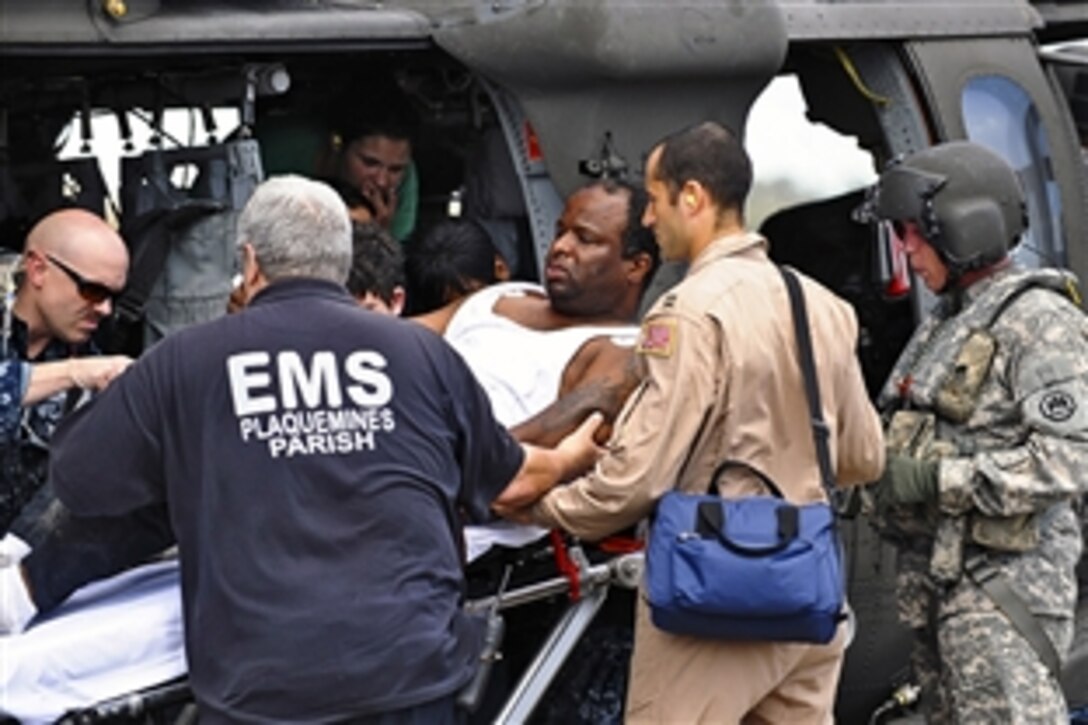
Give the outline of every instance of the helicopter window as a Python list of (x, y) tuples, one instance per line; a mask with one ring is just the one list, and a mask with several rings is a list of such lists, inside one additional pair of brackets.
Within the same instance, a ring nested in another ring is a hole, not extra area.
[(1050, 145), (1037, 109), (1024, 89), (1009, 79), (1001, 76), (987, 75), (971, 79), (964, 87), (962, 97), (964, 124), (969, 139), (985, 145), (998, 153), (1016, 169), (1026, 194), (1030, 224), (1021, 243), (1013, 253), (1014, 258), (1023, 265), (1034, 267), (1049, 265), (1065, 266), (1067, 259), (1063, 242), (1060, 192), (1052, 170)]

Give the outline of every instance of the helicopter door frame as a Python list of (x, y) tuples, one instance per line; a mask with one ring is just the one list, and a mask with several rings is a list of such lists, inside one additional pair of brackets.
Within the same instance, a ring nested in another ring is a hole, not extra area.
[(1085, 198), (1086, 184), (1080, 145), (1067, 109), (1060, 104), (1063, 96), (1054, 78), (1048, 74), (1038, 59), (1038, 47), (1027, 37), (919, 39), (904, 44), (905, 58), (918, 83), (939, 139), (968, 139), (984, 141), (994, 116), (989, 114), (983, 124), (966, 117), (964, 98), (969, 86), (990, 82), (1022, 92), (1028, 105), (1019, 129), (1008, 125), (1000, 130), (1010, 148), (1015, 146), (1031, 160), (1029, 167), (1010, 158), (1025, 186), (1031, 213), (1049, 215), (1048, 223), (1036, 222), (1033, 250), (1048, 264), (1068, 267), (1083, 279), (1088, 272), (1088, 250), (1082, 241), (1088, 231), (1088, 212), (1083, 205), (1067, 201)]
[(547, 254), (554, 236), (556, 224), (564, 209), (564, 202), (552, 180), (539, 150), (539, 142), (531, 138), (532, 130), (528, 120), (514, 96), (497, 84), (479, 76), (479, 81), (492, 101), (498, 117), (509, 153), (514, 165), (524, 198), (533, 245), (534, 263), (538, 275), (542, 277)]

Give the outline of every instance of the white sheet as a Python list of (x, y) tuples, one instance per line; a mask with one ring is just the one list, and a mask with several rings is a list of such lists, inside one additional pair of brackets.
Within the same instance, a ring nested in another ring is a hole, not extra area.
[[(40, 619), (21, 635), (0, 636), (0, 710), (29, 725), (53, 722), (69, 710), (86, 707), (131, 692), (161, 684), (186, 673), (178, 566), (176, 559), (147, 565), (84, 587), (48, 617)], [(498, 543), (515, 548), (535, 541), (548, 534), (546, 529), (503, 522), (464, 528), (468, 561), (473, 561)]]
[(464, 527), (464, 535), (467, 561), (471, 563), (496, 545), (501, 545), (512, 548), (517, 548), (541, 539), (548, 534), (548, 530), (535, 526), (519, 524), (503, 521), (481, 526), (471, 525)]
[(22, 635), (0, 636), (0, 709), (28, 725), (52, 722), (68, 711), (174, 679), (187, 671), (184, 653), (178, 568), (176, 559), (147, 565), (84, 587), (48, 617), (36, 622)]

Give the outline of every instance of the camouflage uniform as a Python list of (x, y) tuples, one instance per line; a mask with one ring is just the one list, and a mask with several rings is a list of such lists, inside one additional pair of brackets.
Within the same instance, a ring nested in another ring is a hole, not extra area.
[(1076, 593), (1075, 569), (1082, 547), (1080, 524), (1073, 507), (1088, 460), (1088, 320), (1065, 295), (1074, 279), (1065, 272), (1006, 268), (964, 290), (943, 295), (931, 316), (919, 327), (892, 372), (877, 402), (884, 413), (889, 448), (901, 454), (940, 460), (937, 502), (894, 508), (875, 522), (899, 548), (899, 615), (916, 633), (913, 661), (931, 722), (1069, 722), (1062, 691), (1034, 648), (966, 571), (981, 563), (991, 566), (1024, 602), (1063, 660), (1070, 649)]

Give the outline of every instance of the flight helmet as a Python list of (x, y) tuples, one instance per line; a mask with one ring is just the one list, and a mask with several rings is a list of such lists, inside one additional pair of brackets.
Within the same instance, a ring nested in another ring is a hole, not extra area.
[(1027, 226), (1025, 198), (1015, 172), (999, 155), (980, 145), (965, 141), (952, 141), (923, 150), (889, 164), (871, 191), (867, 205), (868, 218), (895, 222), (914, 221), (947, 266), (952, 277), (999, 261), (1016, 245)]

